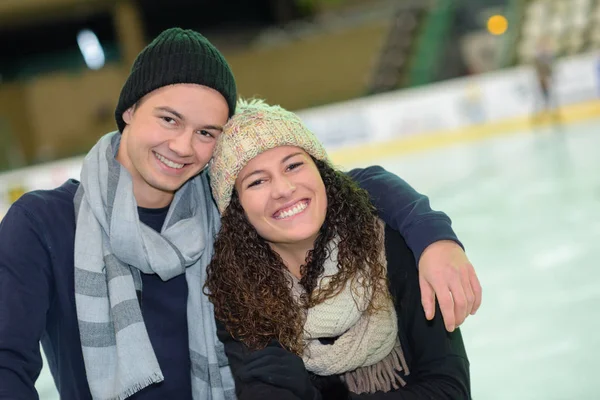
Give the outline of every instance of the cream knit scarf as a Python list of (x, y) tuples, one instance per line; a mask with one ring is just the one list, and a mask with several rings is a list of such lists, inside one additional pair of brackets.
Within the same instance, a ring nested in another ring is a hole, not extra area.
[[(304, 328), (305, 351), (303, 357), (306, 369), (318, 375), (341, 375), (351, 391), (358, 394), (380, 391), (386, 392), (406, 385), (399, 372), (406, 376), (409, 372), (398, 337), (397, 315), (391, 298), (380, 293), (373, 293), (361, 284), (361, 278), (347, 283), (341, 292), (334, 297), (307, 310)], [(330, 246), (331, 253), (324, 265), (324, 272), (319, 281), (315, 290), (324, 289), (338, 270), (337, 253), (337, 242), (333, 241)], [(382, 306), (377, 312), (368, 315), (364, 312), (371, 296), (376, 296), (375, 301)], [(383, 236), (383, 227), (380, 223), (381, 262), (387, 266)], [(304, 292), (297, 279), (293, 279), (293, 290), (296, 297)], [(323, 344), (318, 340), (322, 338), (337, 338), (333, 344)]]

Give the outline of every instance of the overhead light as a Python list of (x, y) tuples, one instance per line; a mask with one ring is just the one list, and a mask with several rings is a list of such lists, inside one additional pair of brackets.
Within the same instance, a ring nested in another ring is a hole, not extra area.
[(488, 19), (487, 24), (487, 28), (490, 33), (494, 35), (501, 35), (505, 33), (508, 27), (508, 22), (506, 18), (502, 15), (493, 15)]
[(95, 33), (88, 29), (80, 31), (77, 35), (77, 42), (86, 64), (90, 69), (97, 70), (103, 67), (105, 63), (105, 56), (104, 51)]

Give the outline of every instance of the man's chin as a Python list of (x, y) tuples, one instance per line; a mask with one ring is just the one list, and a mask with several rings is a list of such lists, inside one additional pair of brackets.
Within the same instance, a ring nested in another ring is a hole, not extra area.
[(188, 180), (180, 180), (182, 181), (172, 182), (166, 182), (164, 181), (160, 182), (156, 182), (156, 184), (152, 185), (154, 188), (162, 192), (166, 193), (173, 194), (183, 186), (187, 181)]
[(164, 176), (155, 176), (152, 186), (156, 189), (166, 193), (174, 193), (181, 188), (184, 184), (198, 175), (199, 172), (189, 176), (176, 178), (172, 177)]

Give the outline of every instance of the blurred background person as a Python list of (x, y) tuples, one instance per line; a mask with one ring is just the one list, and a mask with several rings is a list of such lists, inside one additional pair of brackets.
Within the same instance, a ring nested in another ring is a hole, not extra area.
[(553, 88), (554, 72), (554, 67), (555, 59), (550, 38), (546, 36), (540, 39), (537, 46), (533, 63), (535, 70), (537, 82), (540, 90), (541, 96), (537, 102), (534, 112), (535, 120), (546, 114), (550, 114), (557, 123), (560, 119), (557, 98)]

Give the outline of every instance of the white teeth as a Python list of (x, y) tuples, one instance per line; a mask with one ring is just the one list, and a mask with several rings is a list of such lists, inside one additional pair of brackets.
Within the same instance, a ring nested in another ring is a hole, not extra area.
[(154, 153), (158, 159), (166, 165), (172, 168), (179, 169), (184, 168), (182, 167), (186, 164), (182, 164), (176, 163), (168, 159), (157, 153)]
[(305, 202), (300, 202), (302, 203), (299, 203), (291, 209), (280, 213), (276, 217), (276, 219), (281, 219), (288, 218), (297, 214), (304, 210), (309, 205)]

